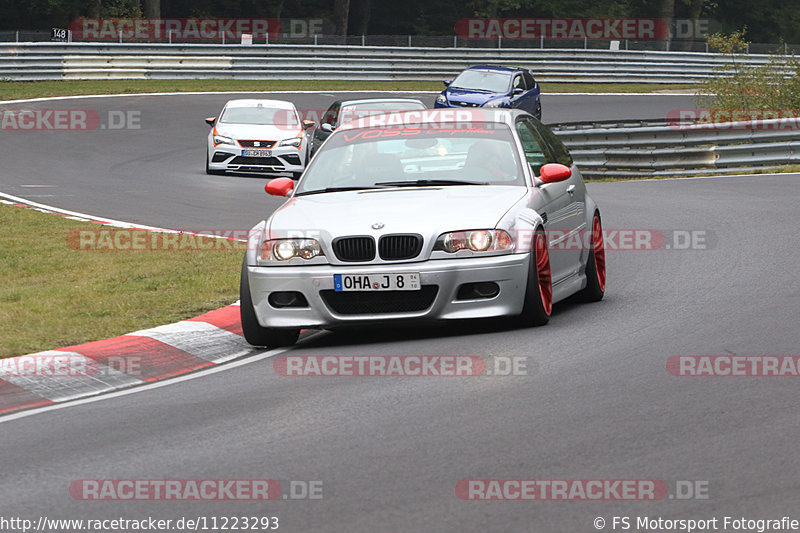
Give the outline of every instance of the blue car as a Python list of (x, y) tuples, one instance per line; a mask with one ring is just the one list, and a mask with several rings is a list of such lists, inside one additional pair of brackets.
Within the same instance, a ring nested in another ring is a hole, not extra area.
[(541, 120), (541, 108), (540, 87), (528, 69), (483, 65), (470, 67), (463, 71), (451, 82), (444, 81), (446, 89), (436, 97), (434, 108), (489, 107), (487, 108), (519, 108)]

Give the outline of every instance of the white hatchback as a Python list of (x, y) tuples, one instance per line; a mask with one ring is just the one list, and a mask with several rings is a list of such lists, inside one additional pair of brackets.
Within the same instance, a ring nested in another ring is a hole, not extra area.
[(228, 101), (218, 116), (204, 119), (212, 127), (207, 139), (206, 174), (221, 174), (227, 171), (235, 172), (291, 175), (295, 180), (300, 176), (309, 158), (310, 141), (308, 130), (315, 125), (313, 121), (301, 121), (294, 104), (286, 101), (258, 99), (239, 99)]

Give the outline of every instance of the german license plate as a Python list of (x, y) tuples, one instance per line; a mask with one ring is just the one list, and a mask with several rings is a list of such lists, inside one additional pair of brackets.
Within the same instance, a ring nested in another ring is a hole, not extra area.
[(358, 274), (352, 275), (334, 274), (334, 287), (335, 291), (406, 291), (421, 290), (420, 273), (387, 273), (385, 274)]
[(260, 157), (267, 157), (271, 156), (272, 152), (271, 150), (263, 149), (243, 149), (241, 156)]

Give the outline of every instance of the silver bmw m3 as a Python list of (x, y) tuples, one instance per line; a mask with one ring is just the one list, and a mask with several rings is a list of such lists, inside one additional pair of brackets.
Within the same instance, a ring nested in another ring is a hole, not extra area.
[(295, 343), (301, 329), (407, 321), (426, 321), (508, 316), (524, 327), (547, 324), (553, 304), (579, 292), (588, 302), (602, 299), (605, 289), (605, 257), (599, 208), (587, 194), (582, 177), (566, 148), (552, 132), (531, 115), (518, 110), (450, 109), (417, 111), (368, 117), (341, 125), (324, 144), (297, 183), (287, 178), (272, 179), (266, 186), (267, 193), (288, 198), (270, 217), (252, 228), (241, 274), (241, 318), (245, 337), (252, 345), (274, 347)]

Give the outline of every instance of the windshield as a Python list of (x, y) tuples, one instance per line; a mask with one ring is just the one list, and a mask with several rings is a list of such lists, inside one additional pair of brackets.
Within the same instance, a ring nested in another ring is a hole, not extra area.
[(511, 131), (507, 125), (492, 123), (473, 123), (432, 127), (411, 126), (342, 130), (334, 134), (313, 159), (296, 191), (297, 195), (342, 190), (416, 186), (481, 185), (526, 185)]
[(296, 113), (293, 109), (270, 107), (226, 107), (219, 121), (220, 123), (233, 124), (264, 125), (270, 125), (299, 126), (299, 119)]
[(504, 93), (508, 92), (510, 86), (511, 74), (471, 70), (465, 70), (454, 79), (450, 86), (454, 88), (477, 90), (495, 93)]
[(339, 124), (365, 117), (388, 113), (426, 109), (426, 106), (420, 102), (394, 101), (380, 101), (376, 102), (362, 102), (355, 104), (350, 104), (342, 107), (339, 116)]

